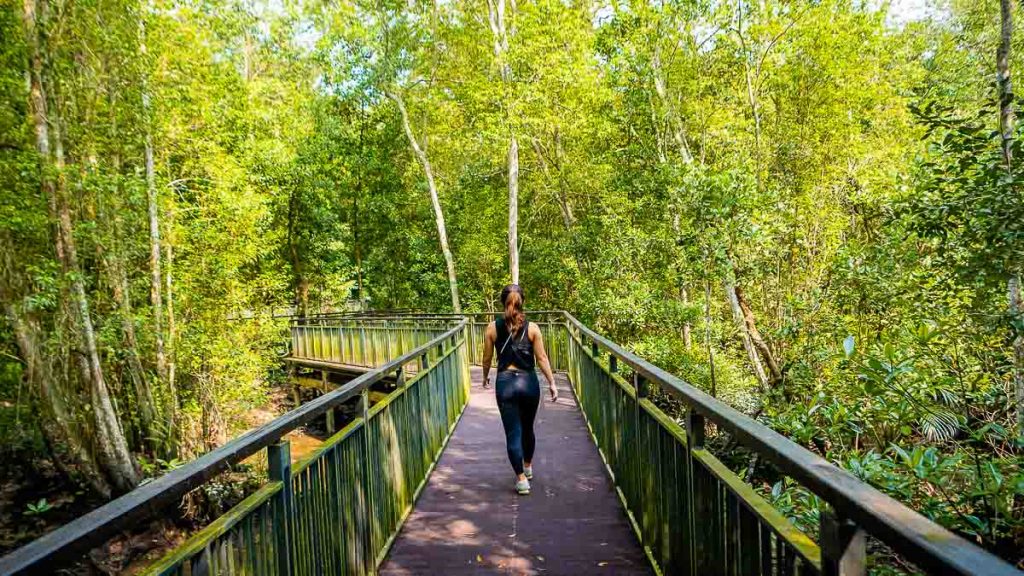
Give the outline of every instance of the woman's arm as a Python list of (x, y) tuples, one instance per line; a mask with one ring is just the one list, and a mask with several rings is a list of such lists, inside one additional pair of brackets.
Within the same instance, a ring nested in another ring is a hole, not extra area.
[(484, 340), (484, 345), (482, 362), (483, 378), (483, 387), (487, 389), (489, 382), (489, 373), (493, 354), (494, 344), (496, 337), (496, 332), (495, 323), (491, 321), (485, 329)]
[(549, 390), (552, 402), (556, 401), (558, 397), (558, 393), (553, 374), (550, 366), (549, 359), (544, 348), (543, 339), (540, 328), (535, 323), (530, 323), (530, 335), (534, 350), (534, 354), (543, 374), (549, 383)]

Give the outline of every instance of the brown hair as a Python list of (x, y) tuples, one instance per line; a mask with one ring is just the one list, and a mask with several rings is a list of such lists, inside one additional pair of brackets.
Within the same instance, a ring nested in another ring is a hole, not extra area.
[(523, 305), (525, 300), (522, 288), (517, 284), (510, 284), (503, 289), (501, 295), (501, 301), (505, 310), (504, 315), (505, 324), (510, 334), (515, 334), (523, 324), (525, 320), (525, 316)]

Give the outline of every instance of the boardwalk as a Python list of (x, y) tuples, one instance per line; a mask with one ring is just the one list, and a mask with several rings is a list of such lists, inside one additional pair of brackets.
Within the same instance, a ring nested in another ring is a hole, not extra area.
[(481, 371), (474, 367), (471, 402), (380, 572), (388, 576), (423, 574), (579, 574), (584, 573), (651, 574), (650, 567), (629, 525), (563, 374), (558, 376), (560, 395), (557, 405), (545, 400), (537, 418), (538, 449), (534, 464), (535, 476), (530, 497), (518, 497), (513, 491), (513, 475), (505, 454), (504, 439), (493, 391), (480, 388)]

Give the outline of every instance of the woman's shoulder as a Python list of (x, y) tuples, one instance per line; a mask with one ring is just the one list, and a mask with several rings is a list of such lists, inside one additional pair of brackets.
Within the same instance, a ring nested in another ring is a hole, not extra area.
[(536, 336), (541, 334), (540, 327), (535, 323), (527, 321), (527, 328), (529, 336), (532, 340)]

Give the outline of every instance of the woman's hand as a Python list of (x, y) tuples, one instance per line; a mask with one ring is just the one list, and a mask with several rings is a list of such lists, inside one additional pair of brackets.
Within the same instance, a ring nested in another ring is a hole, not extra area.
[(549, 391), (551, 398), (551, 402), (556, 402), (558, 398), (558, 391), (556, 386), (554, 382), (549, 382)]

